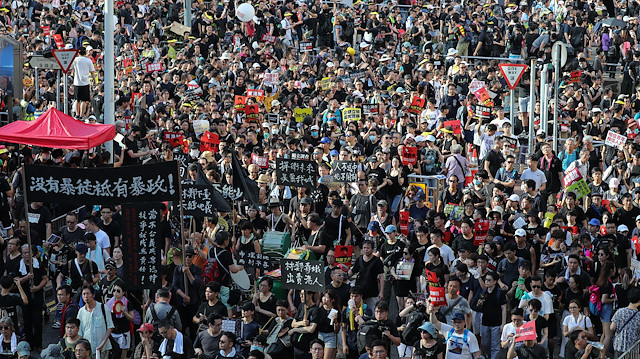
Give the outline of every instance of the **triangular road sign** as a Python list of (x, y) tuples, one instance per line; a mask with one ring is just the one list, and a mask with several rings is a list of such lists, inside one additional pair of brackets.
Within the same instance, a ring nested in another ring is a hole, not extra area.
[(513, 90), (517, 85), (525, 71), (528, 65), (522, 64), (515, 64), (505, 63), (503, 64), (499, 64), (499, 67), (510, 89)]
[(61, 70), (66, 74), (69, 70), (73, 62), (78, 53), (78, 50), (74, 49), (63, 50), (59, 49), (55, 49), (51, 51), (53, 56), (60, 66)]

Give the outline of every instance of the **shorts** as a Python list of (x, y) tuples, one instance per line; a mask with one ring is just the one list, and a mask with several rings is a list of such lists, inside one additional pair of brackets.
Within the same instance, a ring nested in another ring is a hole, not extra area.
[(228, 304), (230, 289), (230, 288), (225, 286), (221, 286), (219, 297), (220, 301), (228, 308), (226, 309), (232, 309), (232, 306)]
[(112, 336), (120, 348), (121, 349), (130, 349), (131, 345), (131, 336), (130, 332), (124, 332), (126, 333), (118, 334), (112, 333)]
[(325, 344), (325, 348), (330, 348), (328, 349), (337, 348), (337, 334), (333, 332), (326, 333), (322, 332), (318, 332), (318, 339), (322, 339)]
[(602, 304), (601, 310), (599, 316), (600, 320), (603, 322), (611, 322), (611, 320), (613, 309), (613, 303), (609, 303), (605, 304)]
[(75, 99), (79, 101), (84, 101), (88, 102), (91, 101), (90, 92), (90, 88), (89, 84), (84, 86), (75, 86)]

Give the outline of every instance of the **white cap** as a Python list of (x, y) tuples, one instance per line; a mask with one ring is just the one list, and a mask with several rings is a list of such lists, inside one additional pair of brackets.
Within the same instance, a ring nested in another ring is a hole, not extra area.
[(520, 201), (520, 197), (516, 194), (512, 194), (509, 198), (509, 201), (519, 202)]
[(620, 232), (629, 231), (628, 227), (626, 225), (622, 224), (618, 226), (617, 231)]
[(536, 135), (545, 135), (545, 132), (541, 129), (539, 129), (536, 133)]
[(316, 125), (314, 125), (309, 129), (314, 130), (319, 130), (319, 127)]
[(526, 236), (526, 233), (524, 229), (520, 228), (515, 231), (515, 236), (520, 236), (518, 237)]
[(333, 62), (329, 62), (325, 65), (328, 67), (334, 67), (334, 66)]
[(602, 112), (602, 110), (598, 107), (593, 107), (591, 111), (594, 112)]

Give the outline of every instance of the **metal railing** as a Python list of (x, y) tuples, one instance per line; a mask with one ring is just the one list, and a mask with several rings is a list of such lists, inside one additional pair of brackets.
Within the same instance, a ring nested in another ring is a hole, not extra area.
[(620, 356), (619, 355), (618, 359), (640, 359), (640, 340), (639, 340), (628, 350)]
[[(57, 217), (52, 220), (52, 227), (53, 231), (59, 230), (62, 226), (66, 225), (65, 218), (66, 220), (66, 213), (62, 215)], [(77, 208), (72, 211), (73, 212), (77, 214), (79, 214), (81, 210), (85, 208), (85, 205), (82, 206)]]

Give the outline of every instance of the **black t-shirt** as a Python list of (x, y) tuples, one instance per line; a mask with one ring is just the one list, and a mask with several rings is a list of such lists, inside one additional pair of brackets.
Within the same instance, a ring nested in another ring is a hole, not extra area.
[(506, 293), (496, 286), (492, 292), (489, 292), (488, 289), (484, 290), (480, 295), (480, 298), (484, 298), (484, 302), (482, 306), (482, 325), (487, 326), (500, 326), (502, 322), (502, 310), (501, 306), (506, 303)]
[(14, 328), (18, 328), (17, 306), (23, 305), (23, 302), (19, 294), (15, 293), (10, 293), (7, 295), (0, 295), (0, 318), (8, 317), (12, 319), (14, 324)]
[(171, 242), (172, 235), (170, 222), (165, 219), (158, 223), (157, 227), (156, 242), (156, 246), (159, 246), (163, 251), (165, 248), (165, 238), (169, 238)]
[(75, 231), (71, 232), (69, 231), (67, 226), (65, 226), (60, 229), (62, 239), (63, 239), (66, 244), (75, 244), (82, 241), (85, 233), (81, 228), (77, 227)]
[[(213, 306), (209, 305), (208, 301), (200, 304), (200, 305), (196, 313), (196, 316), (204, 315), (202, 316), (207, 317), (211, 314), (215, 313), (225, 318), (228, 314), (226, 307), (219, 299)], [(208, 326), (201, 324), (198, 331), (206, 330)]]
[(33, 209), (30, 205), (29, 210), (29, 214), (30, 228), (39, 234), (39, 239), (33, 244), (42, 245), (42, 239), (46, 236), (46, 225), (47, 223), (51, 224), (51, 220), (52, 218), (51, 213), (47, 207), (43, 206), (37, 209)]
[(134, 165), (138, 164), (139, 162), (138, 158), (134, 158), (130, 157), (128, 153), (130, 149), (133, 153), (137, 153), (139, 150), (137, 140), (131, 140), (127, 137), (123, 140), (125, 141), (125, 145), (127, 149), (125, 152), (125, 156), (123, 161), (123, 165), (125, 166)]
[(416, 341), (413, 346), (416, 351), (422, 352), (422, 358), (427, 359), (436, 359), (440, 353), (444, 353), (445, 346), (442, 340), (438, 338), (433, 346), (428, 348), (422, 345), (420, 340)]
[(488, 161), (489, 165), (489, 169), (491, 176), (495, 177), (498, 171), (501, 167), (502, 165), (505, 161), (504, 157), (500, 151), (490, 150), (485, 159), (485, 161)]
[(443, 202), (444, 205), (452, 203), (458, 205), (461, 203), (463, 196), (462, 192), (458, 190), (457, 190), (455, 194), (452, 194), (449, 190), (449, 189), (444, 190), (446, 191), (442, 191), (438, 199)]
[(375, 297), (379, 295), (378, 279), (378, 275), (383, 273), (384, 269), (382, 261), (378, 257), (374, 256), (369, 261), (365, 261), (361, 255), (356, 261), (352, 269), (352, 273), (359, 273), (358, 278), (356, 281), (356, 285), (360, 286), (363, 290), (363, 298)]
[(549, 358), (544, 347), (539, 344), (535, 343), (533, 347), (522, 346), (517, 348), (516, 351), (517, 357), (520, 359), (540, 359)]
[(223, 274), (221, 273), (222, 278), (219, 283), (223, 286), (229, 287), (231, 283), (231, 279), (229, 273), (230, 273), (229, 266), (233, 264), (232, 254), (227, 250), (223, 250), (217, 247), (214, 247), (209, 250), (208, 254), (211, 259), (216, 259), (216, 254), (220, 265), (223, 266), (219, 269), (225, 273)]
[[(112, 220), (110, 224), (106, 225), (101, 218), (98, 222), (98, 227), (101, 229), (109, 236), (111, 247), (112, 249), (115, 245), (115, 237), (117, 236), (121, 236), (121, 228), (119, 223), (114, 220)], [(160, 247), (163, 248), (165, 247)]]
[(71, 279), (71, 283), (70, 285), (72, 289), (76, 290), (81, 287), (83, 282), (82, 277), (89, 274), (94, 275), (99, 273), (98, 267), (96, 263), (90, 260), (86, 260), (83, 264), (79, 265), (82, 273), (78, 273), (78, 267), (76, 259), (74, 259), (67, 262), (67, 264), (62, 267), (61, 271), (65, 277)]
[(349, 222), (345, 216), (341, 215), (337, 218), (333, 218), (332, 214), (328, 214), (325, 219), (324, 233), (323, 237), (325, 237), (323, 244), (327, 244), (328, 248), (333, 246), (333, 242), (339, 240), (341, 245), (345, 244), (346, 238), (346, 231), (349, 227)]

